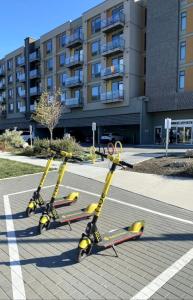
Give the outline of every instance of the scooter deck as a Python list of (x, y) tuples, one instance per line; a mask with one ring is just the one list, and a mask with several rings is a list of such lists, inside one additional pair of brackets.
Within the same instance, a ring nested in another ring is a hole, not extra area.
[(120, 244), (131, 239), (134, 239), (142, 235), (143, 232), (141, 231), (136, 233), (136, 232), (129, 231), (130, 229), (130, 227), (126, 227), (121, 229), (116, 229), (101, 235), (102, 241), (97, 244), (98, 247), (102, 247), (107, 248)]
[(91, 214), (86, 212), (85, 209), (85, 208), (81, 209), (75, 211), (69, 212), (65, 214), (59, 215), (59, 217), (58, 221), (61, 223), (69, 223), (73, 221), (76, 221), (86, 219), (92, 216), (93, 214), (93, 213)]
[(67, 197), (63, 197), (59, 198), (56, 198), (56, 199), (53, 205), (55, 209), (56, 208), (63, 207), (63, 206), (67, 206), (71, 205), (71, 204), (76, 202), (78, 200), (73, 200), (75, 199), (71, 200), (65, 198)]

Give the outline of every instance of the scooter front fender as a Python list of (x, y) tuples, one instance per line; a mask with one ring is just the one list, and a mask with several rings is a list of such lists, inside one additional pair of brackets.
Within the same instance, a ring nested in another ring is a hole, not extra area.
[(30, 201), (28, 205), (28, 208), (33, 209), (36, 207), (36, 203), (34, 201)]
[(79, 248), (82, 249), (87, 249), (89, 245), (90, 247), (91, 243), (91, 240), (88, 238), (86, 237), (82, 239), (81, 240), (79, 243)]
[(40, 223), (45, 225), (47, 223), (51, 220), (50, 219), (48, 215), (43, 215), (40, 219)]

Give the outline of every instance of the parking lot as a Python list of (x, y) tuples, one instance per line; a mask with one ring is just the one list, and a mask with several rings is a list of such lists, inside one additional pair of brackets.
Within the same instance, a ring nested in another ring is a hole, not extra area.
[[(29, 200), (40, 179), (40, 174), (26, 176), (0, 181), (1, 198), (0, 209), (0, 299), (10, 298), (19, 299), (51, 299), (55, 298), (62, 299), (146, 299), (172, 298), (187, 299), (193, 298), (193, 212), (182, 209), (111, 186), (109, 197), (106, 201), (98, 225), (101, 233), (114, 229), (125, 227), (137, 220), (145, 220), (145, 227), (144, 234), (139, 241), (130, 241), (117, 246), (119, 257), (115, 257), (112, 249), (96, 252), (79, 264), (75, 261), (77, 245), (80, 237), (85, 228), (88, 221), (86, 220), (72, 224), (72, 232), (68, 225), (60, 227), (53, 223), (50, 230), (44, 231), (42, 235), (37, 235), (37, 227), (40, 214), (26, 218), (24, 213)], [(74, 190), (80, 190), (80, 197), (76, 204), (59, 210), (68, 211), (87, 206), (90, 202), (97, 202), (98, 196), (102, 190), (103, 184), (87, 178), (67, 173), (60, 190), (60, 195), (65, 195)], [(42, 194), (45, 199), (49, 199), (55, 182), (57, 173), (52, 171), (48, 177)]]

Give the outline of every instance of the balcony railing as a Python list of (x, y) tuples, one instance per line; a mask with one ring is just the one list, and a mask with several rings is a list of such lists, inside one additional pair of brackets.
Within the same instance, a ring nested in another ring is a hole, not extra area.
[(117, 39), (102, 46), (102, 54), (105, 55), (112, 54), (110, 53), (120, 52), (124, 51), (125, 45), (125, 40), (121, 38), (117, 38)]
[(30, 73), (30, 79), (39, 78), (40, 77), (40, 73), (38, 69), (33, 69), (35, 70), (31, 70)]
[(19, 112), (21, 113), (26, 112), (26, 106), (20, 106), (18, 109)]
[(5, 75), (5, 69), (1, 67), (0, 70), (0, 77), (6, 76)]
[(17, 59), (17, 66), (23, 66), (25, 63), (25, 57), (21, 57)]
[(40, 93), (40, 88), (36, 86), (32, 87), (30, 89), (30, 96), (33, 96), (41, 94)]
[(19, 82), (24, 82), (25, 80), (25, 73), (21, 74), (17, 77), (17, 79)]
[(77, 54), (73, 56), (71, 56), (66, 58), (65, 63), (66, 66), (68, 67), (75, 66), (79, 65), (83, 63), (83, 54)]
[(106, 32), (112, 29), (112, 28), (115, 29), (115, 27), (118, 28), (123, 27), (125, 23), (125, 17), (124, 13), (120, 12), (121, 13), (118, 13), (106, 19), (101, 22), (102, 31), (105, 32)]
[(123, 76), (124, 72), (124, 65), (120, 64), (116, 65), (112, 65), (111, 67), (106, 68), (102, 70), (102, 77), (103, 79), (107, 79), (109, 78)]
[(68, 87), (79, 86), (83, 84), (83, 78), (79, 76), (73, 76), (75, 77), (70, 77), (65, 80), (65, 86)]
[(30, 105), (30, 111), (33, 112), (35, 111), (35, 105), (33, 104), (34, 105)]
[(80, 32), (75, 32), (75, 33), (71, 35), (66, 37), (66, 46), (68, 47), (72, 47), (82, 43), (83, 41), (83, 34), (80, 30)]
[(22, 98), (26, 96), (26, 91), (25, 90), (21, 90), (17, 92), (18, 96)]
[(124, 91), (122, 90), (114, 90), (116, 91), (111, 91), (101, 94), (101, 101), (105, 103), (115, 102), (119, 102), (124, 100)]
[(82, 98), (80, 97), (76, 97), (74, 98), (66, 98), (68, 99), (61, 98), (61, 100), (66, 106), (70, 108), (77, 107), (81, 107), (83, 102), (82, 103)]
[(40, 59), (40, 57), (39, 52), (36, 51), (29, 54), (29, 60), (30, 62), (35, 61)]

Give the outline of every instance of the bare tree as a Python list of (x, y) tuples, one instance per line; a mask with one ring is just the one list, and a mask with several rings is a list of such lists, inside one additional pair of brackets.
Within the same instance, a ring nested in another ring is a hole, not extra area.
[(51, 94), (46, 91), (44, 91), (41, 95), (38, 103), (36, 107), (35, 111), (32, 116), (33, 119), (37, 122), (49, 129), (50, 135), (50, 142), (52, 142), (53, 138), (53, 130), (56, 126), (59, 120), (62, 113), (62, 108), (60, 98), (61, 94), (59, 90)]

